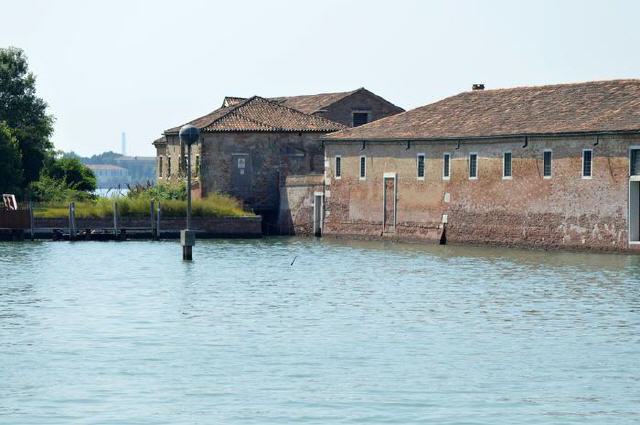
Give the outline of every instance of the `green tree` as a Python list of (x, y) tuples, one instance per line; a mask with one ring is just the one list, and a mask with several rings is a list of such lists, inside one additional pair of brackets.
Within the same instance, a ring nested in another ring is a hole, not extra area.
[(17, 141), (21, 154), (22, 168), (24, 172), (24, 183), (27, 184), (38, 179), (46, 158), (51, 154), (53, 146), (49, 139), (53, 131), (53, 116), (46, 114), (47, 105), (45, 101), (36, 96), (35, 77), (29, 70), (26, 56), (21, 49), (10, 47), (8, 48), (0, 48), (0, 121), (4, 121)]
[(61, 158), (47, 161), (42, 173), (43, 175), (62, 182), (69, 188), (73, 190), (91, 192), (96, 190), (96, 178), (92, 170), (85, 166), (76, 158)]
[(20, 194), (23, 181), (21, 162), (21, 157), (18, 142), (13, 136), (10, 130), (4, 122), (0, 122), (0, 193), (16, 193)]

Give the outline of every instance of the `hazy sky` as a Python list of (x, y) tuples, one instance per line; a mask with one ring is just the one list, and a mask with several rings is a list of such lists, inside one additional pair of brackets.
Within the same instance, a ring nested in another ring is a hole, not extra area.
[(640, 1), (399, 1), (190, 1), (52, 1), (0, 0), (0, 45), (23, 47), (37, 76), (38, 93), (48, 102), (56, 118), (55, 147), (87, 155), (109, 150), (120, 151), (120, 132), (127, 132), (129, 154), (154, 155), (151, 143), (165, 129), (217, 109), (225, 95), (246, 96), (278, 96), (349, 90), (364, 86), (407, 110), (471, 88), (473, 82), (485, 82), (488, 88), (620, 78), (640, 78)]

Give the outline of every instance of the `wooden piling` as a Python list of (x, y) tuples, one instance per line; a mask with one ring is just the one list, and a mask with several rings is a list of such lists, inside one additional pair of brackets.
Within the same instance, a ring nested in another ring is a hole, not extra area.
[(157, 204), (156, 219), (156, 239), (160, 241), (160, 232), (161, 212), (161, 204), (159, 200), (158, 200)]
[(33, 205), (32, 201), (29, 201), (29, 209), (30, 229), (30, 237), (33, 242), (34, 239), (34, 220), (33, 209)]
[(113, 221), (114, 235), (117, 240), (118, 234), (118, 207), (117, 202), (114, 201), (113, 206)]
[(155, 216), (154, 218), (155, 212), (155, 205), (154, 200), (150, 200), (150, 220), (151, 238), (154, 239), (155, 237)]
[(76, 235), (75, 214), (75, 204), (76, 203), (72, 202), (69, 205), (69, 236), (70, 240), (75, 240)]

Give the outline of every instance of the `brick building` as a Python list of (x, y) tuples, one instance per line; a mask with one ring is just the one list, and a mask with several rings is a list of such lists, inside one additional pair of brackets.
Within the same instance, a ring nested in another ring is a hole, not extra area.
[[(358, 125), (404, 111), (365, 89), (360, 89), (349, 92), (267, 99), (256, 96), (250, 98), (226, 97), (221, 107), (208, 114), (189, 122), (201, 130), (201, 140), (192, 147), (192, 170), (195, 180), (194, 196), (199, 197), (215, 192), (231, 194), (244, 202), (246, 206), (263, 215), (265, 225), (272, 227), (264, 230), (290, 232), (291, 211), (280, 203), (288, 198), (280, 193), (289, 175), (322, 175), (324, 171), (324, 152), (320, 137), (352, 125)], [(157, 152), (158, 182), (183, 179), (186, 173), (186, 149), (179, 141), (178, 133), (181, 126), (165, 130), (162, 137), (154, 142)]]
[(322, 191), (313, 188), (314, 205), (318, 207), (323, 234), (417, 239), (450, 242), (614, 250), (640, 249), (640, 80), (617, 80), (572, 84), (492, 90), (473, 90), (356, 128), (346, 129), (325, 137), (325, 177)]

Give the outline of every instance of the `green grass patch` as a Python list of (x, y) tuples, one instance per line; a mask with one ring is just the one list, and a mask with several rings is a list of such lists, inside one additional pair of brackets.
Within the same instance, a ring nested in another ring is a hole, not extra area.
[[(123, 197), (118, 199), (108, 198), (99, 198), (94, 201), (75, 202), (76, 209), (75, 218), (104, 218), (113, 216), (113, 203), (117, 201), (119, 216), (123, 217), (134, 216), (148, 216), (150, 212), (150, 198), (144, 197), (131, 198)], [(254, 214), (243, 209), (239, 201), (229, 196), (220, 194), (213, 194), (202, 200), (193, 200), (192, 205), (192, 217), (230, 217), (253, 216)], [(68, 217), (69, 203), (51, 203), (40, 205), (34, 208), (34, 217), (39, 218), (53, 218)], [(160, 201), (162, 217), (182, 217), (186, 215), (186, 201), (178, 200), (165, 200)]]

